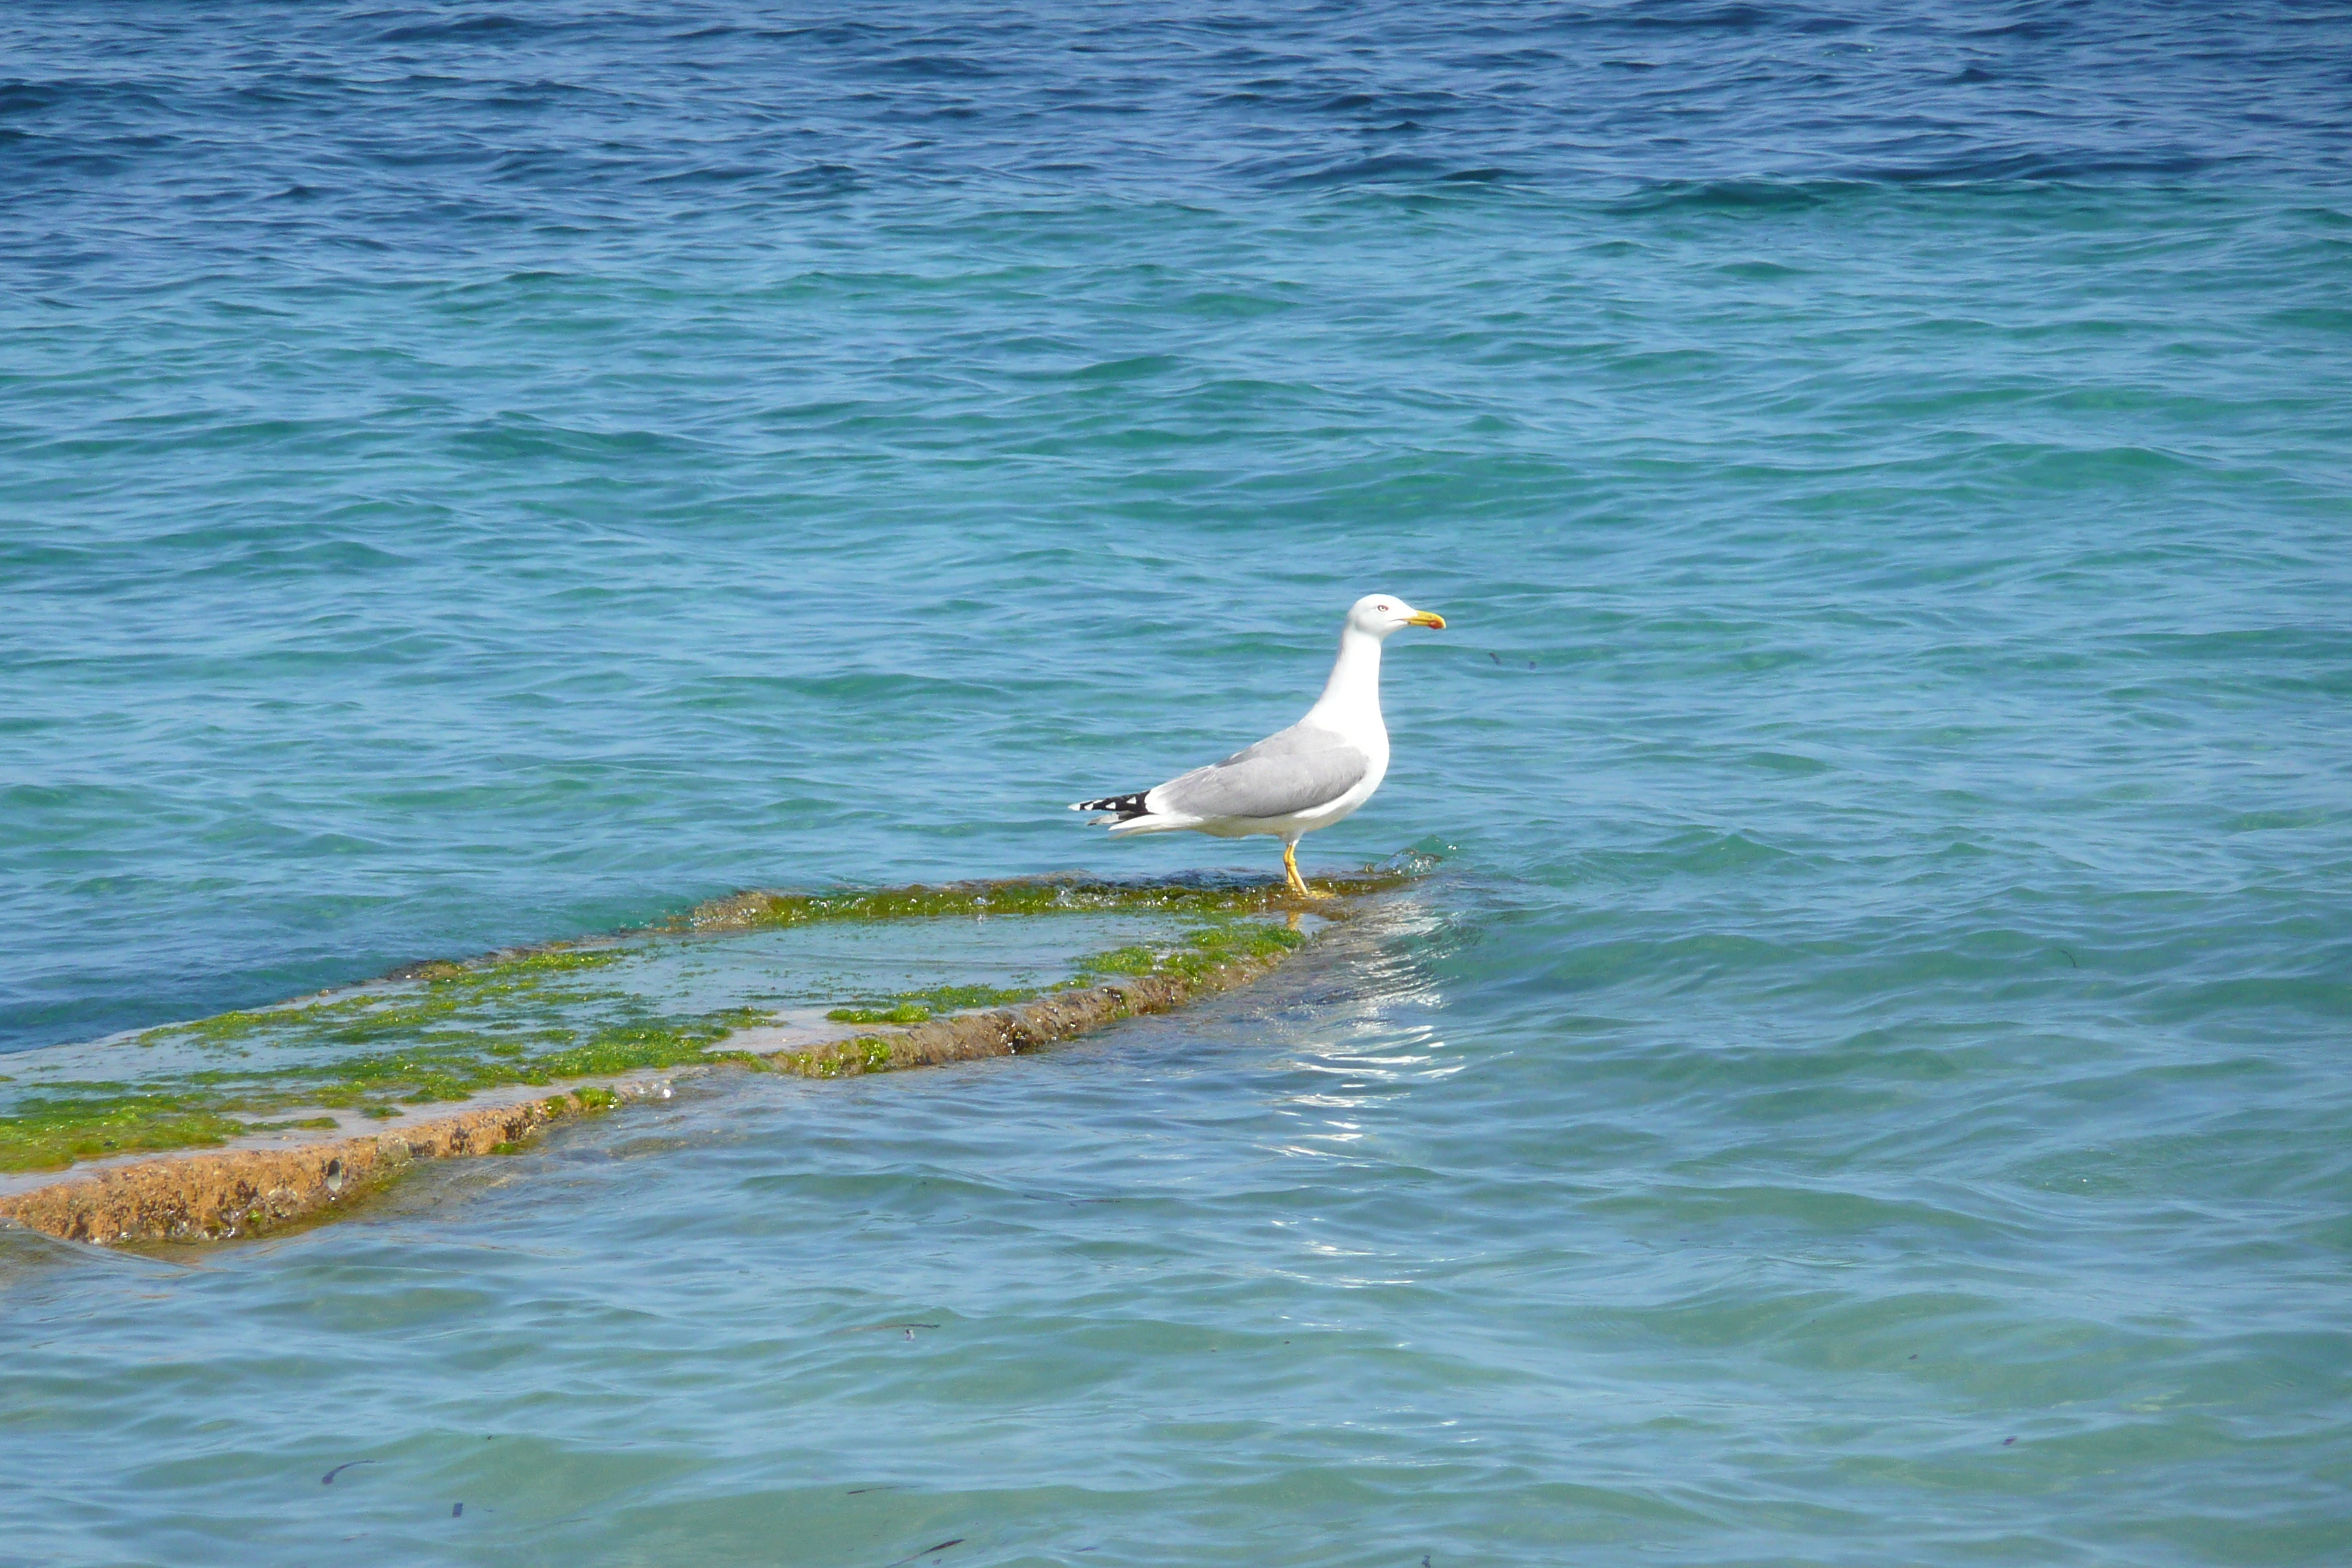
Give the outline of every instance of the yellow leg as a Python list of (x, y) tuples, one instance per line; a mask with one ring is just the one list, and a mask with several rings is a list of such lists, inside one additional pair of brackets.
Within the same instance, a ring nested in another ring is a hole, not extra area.
[(1313, 900), (1328, 896), (1315, 891), (1307, 886), (1296, 864), (1294, 843), (1286, 842), (1284, 858), (1288, 887), (1293, 893), (1300, 898)]

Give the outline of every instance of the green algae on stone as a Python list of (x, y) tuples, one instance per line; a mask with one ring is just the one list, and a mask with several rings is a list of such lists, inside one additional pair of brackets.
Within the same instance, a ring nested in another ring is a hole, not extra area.
[(1192, 978), (1222, 963), (1237, 961), (1266, 961), (1298, 948), (1307, 940), (1305, 932), (1285, 926), (1249, 922), (1228, 922), (1197, 929), (1189, 933), (1185, 945), (1161, 956), (1160, 970)]
[(1008, 1005), (1034, 999), (1042, 992), (1036, 987), (1005, 987), (977, 984), (966, 984), (898, 993), (868, 1003), (835, 1008), (825, 1014), (830, 1021), (857, 1024), (917, 1024), (943, 1014), (977, 1008)]
[(790, 1070), (810, 1077), (828, 1079), (851, 1074), (877, 1073), (888, 1070), (894, 1058), (891, 1040), (881, 1037), (861, 1037), (781, 1058)]
[(730, 1008), (695, 1016), (635, 1016), (580, 1037), (572, 1030), (518, 1056), (499, 1050), (507, 1037), (443, 1030), (404, 1047), (289, 1068), (206, 1068), (142, 1086), (66, 1081), (0, 1115), (0, 1171), (47, 1169), (114, 1154), (213, 1145), (268, 1125), (256, 1120), (306, 1107), (348, 1108), (381, 1120), (400, 1116), (400, 1107), (464, 1100), (484, 1089), (703, 1063), (729, 1033), (769, 1016), (757, 1009)]
[(830, 1021), (857, 1024), (890, 1024), (911, 1025), (926, 1021), (933, 1016), (933, 1009), (913, 1000), (888, 1005), (856, 1005), (835, 1008), (828, 1011), (824, 1016)]
[[(769, 1059), (722, 1045), (734, 1030), (771, 1019), (766, 1010), (740, 1005), (698, 1012), (663, 1011), (606, 972), (649, 950), (647, 942), (590, 939), (473, 961), (416, 963), (362, 989), (149, 1029), (131, 1038), (136, 1046), (193, 1051), (196, 1066), (142, 1076), (142, 1082), (57, 1082), (0, 1112), (0, 1172), (55, 1169), (91, 1158), (214, 1145), (250, 1131), (331, 1125), (331, 1119), (300, 1113), (331, 1108), (390, 1121), (408, 1108), (460, 1100), (486, 1089), (723, 1061), (773, 1071)], [(1058, 990), (1159, 973), (1192, 977), (1234, 959), (1265, 959), (1304, 942), (1301, 932), (1264, 918), (1301, 910), (1278, 883), (1124, 884), (1068, 878), (821, 894), (748, 893), (707, 904), (663, 929), (675, 932), (772, 930), (810, 923), (1052, 914), (1164, 913), (1185, 923), (1165, 946), (1133, 943), (1076, 958), (1067, 979), (1042, 988), (958, 984), (856, 1000), (829, 1015), (839, 1023), (913, 1025), (952, 1013), (1018, 1005)], [(891, 1063), (888, 1040), (864, 1035), (827, 1052), (824, 1073), (881, 1070)], [(1341, 893), (1372, 892), (1408, 879), (1370, 875), (1323, 885)]]
[[(819, 922), (1066, 913), (1158, 912), (1189, 916), (1251, 915), (1296, 910), (1304, 907), (1280, 882), (1220, 882), (1130, 883), (1071, 877), (981, 881), (835, 893), (791, 893), (755, 889), (709, 901), (657, 929), (698, 931), (774, 929)], [(1411, 873), (1373, 870), (1354, 877), (1321, 879), (1320, 888), (1338, 896), (1356, 896), (1392, 889), (1411, 880)]]
[[(1024, 993), (977, 987), (990, 994), (972, 1005), (979, 1007), (1011, 1006), (1057, 992), (1095, 987), (1110, 981), (1161, 975), (1192, 981), (1234, 962), (1267, 962), (1295, 950), (1308, 939), (1292, 925), (1224, 917), (1210, 920), (1180, 932), (1174, 943), (1160, 948), (1133, 943), (1078, 959), (1073, 977), (1051, 987)], [(825, 1079), (889, 1070), (898, 1063), (890, 1037), (863, 1036), (774, 1057), (772, 1065), (785, 1071)], [(853, 1022), (901, 1022), (911, 1026), (929, 1021), (933, 1014), (911, 999), (954, 991), (944, 987), (940, 993), (910, 993), (902, 1016), (885, 1008), (837, 1009), (828, 1016)], [(1123, 1003), (1117, 1016), (1126, 1016)]]
[(1305, 936), (1286, 927), (1227, 918), (1199, 924), (1177, 933), (1174, 943), (1160, 947), (1136, 943), (1086, 955), (1074, 962), (1072, 977), (1053, 987), (1007, 987), (982, 984), (950, 985), (901, 993), (830, 1010), (825, 1016), (831, 1021), (863, 1025), (882, 1024), (910, 1026), (956, 1012), (1015, 1005), (1034, 1000), (1053, 990), (1092, 986), (1106, 977), (1133, 977), (1170, 972), (1192, 976), (1214, 964), (1237, 957), (1264, 958), (1303, 943)]
[(1255, 921), (1226, 919), (1195, 925), (1181, 932), (1179, 942), (1160, 949), (1136, 943), (1082, 957), (1076, 965), (1079, 976), (1071, 984), (1097, 984), (1102, 977), (1173, 974), (1191, 979), (1227, 962), (1268, 960), (1297, 948), (1307, 940), (1306, 933), (1286, 925)]
[(278, 1007), (229, 1012), (193, 1022), (158, 1026), (135, 1037), (137, 1045), (184, 1044), (212, 1049), (254, 1046), (352, 1046), (423, 1035), (490, 1009), (519, 1030), (558, 1028), (564, 1008), (600, 1002), (616, 994), (612, 989), (562, 984), (561, 978), (614, 964), (630, 954), (628, 949), (615, 945), (594, 949), (546, 951), (471, 965), (436, 963), (415, 966), (400, 974), (401, 982)]
[(80, 1161), (183, 1148), (216, 1146), (246, 1131), (245, 1125), (192, 1096), (128, 1092), (118, 1095), (27, 1100), (0, 1119), (0, 1173), (62, 1169)]
[(1081, 962), (1080, 968), (1085, 973), (1093, 974), (1134, 975), (1149, 974), (1158, 968), (1162, 955), (1149, 945), (1133, 944), (1092, 955)]

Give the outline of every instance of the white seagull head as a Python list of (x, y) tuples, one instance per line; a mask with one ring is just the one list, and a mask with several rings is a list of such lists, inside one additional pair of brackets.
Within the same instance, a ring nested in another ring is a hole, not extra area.
[(1364, 633), (1381, 639), (1409, 625), (1444, 630), (1446, 624), (1442, 616), (1433, 613), (1419, 611), (1396, 595), (1374, 594), (1366, 595), (1355, 603), (1349, 613), (1347, 623), (1349, 629)]

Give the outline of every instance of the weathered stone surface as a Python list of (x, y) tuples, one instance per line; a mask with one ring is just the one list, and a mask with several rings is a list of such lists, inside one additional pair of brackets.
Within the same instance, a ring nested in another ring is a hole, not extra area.
[(527, 1137), (541, 1124), (577, 1108), (578, 1101), (560, 1096), (454, 1114), (403, 1126), (398, 1131), (285, 1149), (253, 1149), (173, 1155), (95, 1173), (72, 1174), (46, 1186), (0, 1198), (0, 1216), (62, 1238), (107, 1244), (129, 1241), (210, 1240), (253, 1234), (331, 1208), (411, 1161), (480, 1154)]

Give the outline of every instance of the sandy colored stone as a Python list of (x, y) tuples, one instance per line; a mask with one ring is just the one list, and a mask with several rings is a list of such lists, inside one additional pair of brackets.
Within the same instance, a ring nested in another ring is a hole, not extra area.
[(280, 1150), (247, 1150), (175, 1154), (98, 1173), (71, 1174), (33, 1190), (0, 1198), (0, 1216), (63, 1239), (100, 1243), (223, 1239), (254, 1233), (332, 1207), (413, 1161), (480, 1154), (520, 1140), (577, 1102), (557, 1096), (562, 1110), (541, 1100), (458, 1113), (404, 1125), (397, 1131)]

